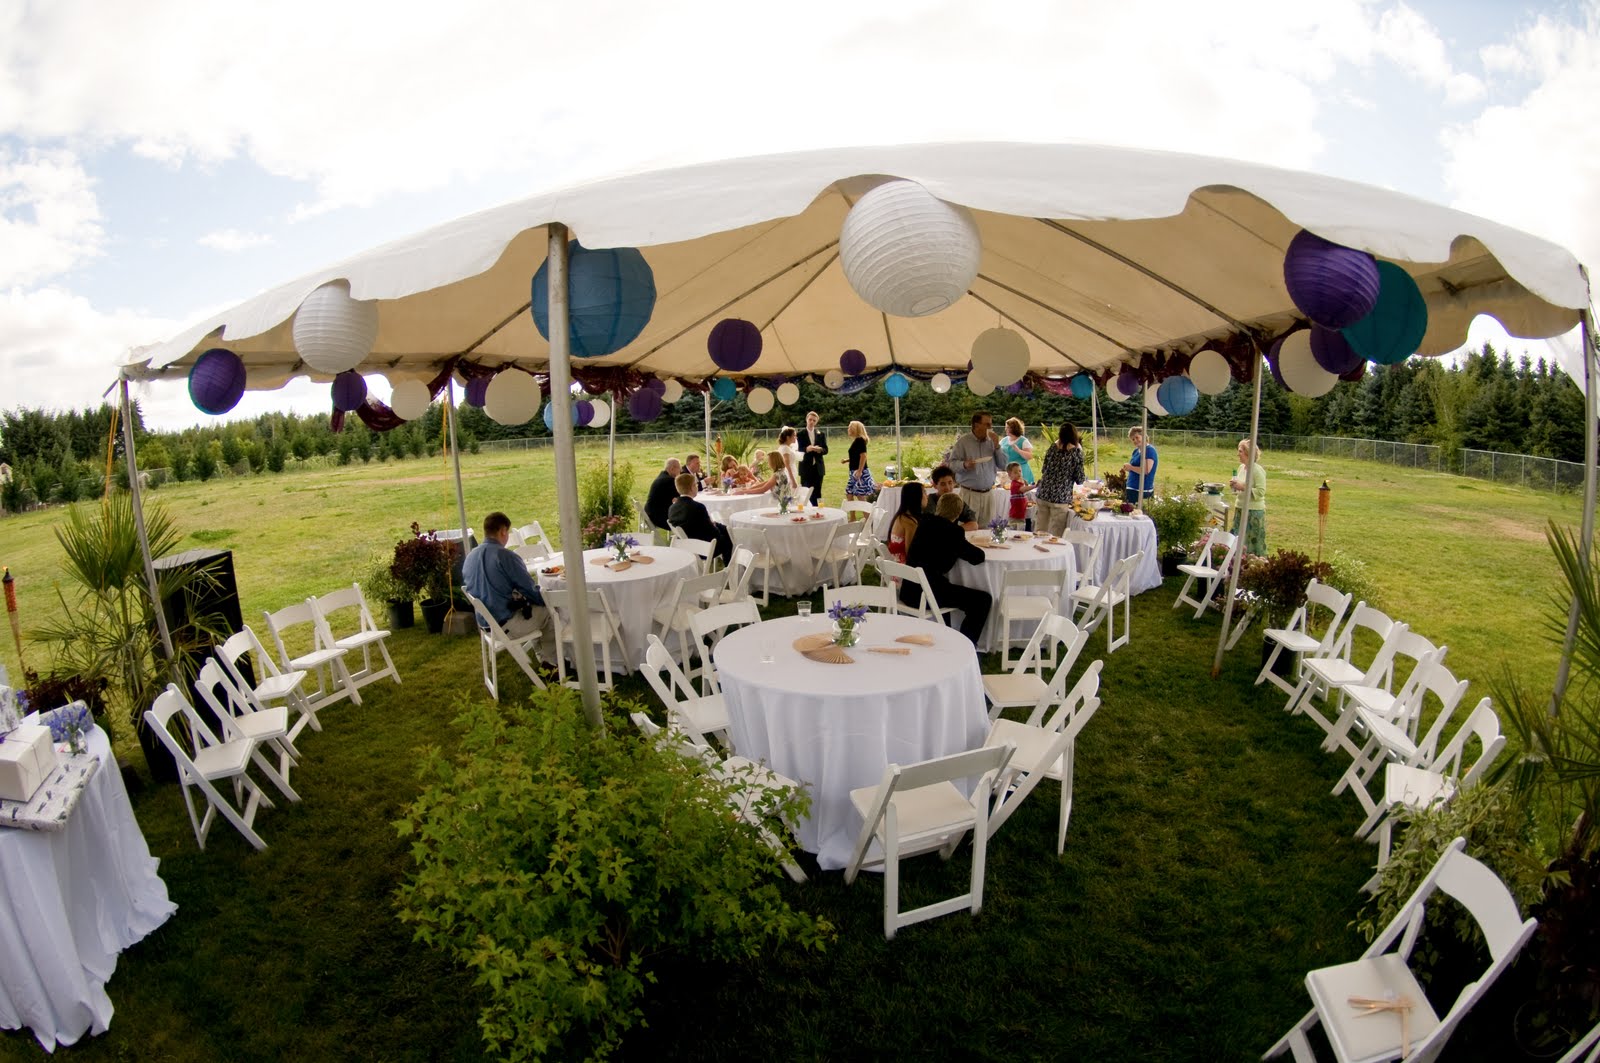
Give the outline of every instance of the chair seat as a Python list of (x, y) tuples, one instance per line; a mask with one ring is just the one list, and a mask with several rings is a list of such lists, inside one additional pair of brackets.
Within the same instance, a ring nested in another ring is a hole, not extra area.
[[(946, 781), (912, 790), (896, 791), (890, 799), (897, 818), (900, 845), (903, 851), (921, 841), (947, 836), (975, 826), (976, 814), (973, 805), (951, 782)], [(858, 814), (864, 818), (871, 812), (879, 790), (877, 785), (851, 790), (850, 799)]]
[(255, 696), (262, 701), (270, 701), (285, 697), (298, 690), (307, 672), (300, 670), (294, 670), (266, 677), (254, 689)]
[(1427, 808), (1440, 801), (1448, 799), (1455, 792), (1456, 784), (1450, 777), (1434, 771), (1402, 764), (1389, 764), (1386, 769), (1385, 782), (1385, 802), (1390, 805), (1402, 805), (1415, 809)]
[(296, 670), (310, 671), (343, 657), (347, 651), (341, 648), (330, 648), (317, 650), (295, 658), (290, 661), (290, 668)]
[(1176, 567), (1180, 573), (1200, 579), (1212, 579), (1220, 575), (1219, 570), (1207, 566), (1195, 564), (1181, 564)]
[(288, 708), (282, 705), (251, 712), (243, 713), (232, 718), (232, 725), (245, 737), (261, 741), (284, 737), (288, 734)]
[(255, 744), (251, 739), (238, 739), (202, 748), (192, 759), (195, 769), (207, 780), (230, 778), (244, 773)]
[[(1086, 604), (1092, 604), (1100, 593), (1101, 589), (1098, 585), (1084, 584), (1072, 592), (1071, 598), (1075, 603)], [(1106, 597), (1109, 605), (1119, 605), (1126, 599), (1127, 595), (1119, 591), (1111, 590)]]
[(1055, 603), (1048, 597), (1040, 595), (1013, 595), (1002, 597), (999, 604), (1000, 616), (1010, 619), (1041, 619), (1055, 610)]
[(1362, 685), (1341, 686), (1341, 691), (1360, 708), (1389, 720), (1395, 719), (1401, 707), (1399, 698), (1381, 687)]
[(697, 698), (684, 700), (671, 707), (672, 711), (679, 713), (685, 717), (691, 729), (701, 734), (726, 732), (730, 725), (729, 718), (723, 695), (719, 693)]
[(1286, 650), (1303, 654), (1313, 652), (1321, 645), (1320, 641), (1300, 631), (1284, 629), (1268, 628), (1264, 633), (1266, 640), (1280, 643)]
[(358, 632), (336, 640), (334, 644), (335, 648), (341, 650), (356, 650), (386, 639), (391, 633), (387, 630), (374, 630)]
[(685, 603), (669, 603), (653, 609), (652, 616), (654, 622), (668, 630), (687, 631), (690, 627), (690, 619), (694, 613), (700, 611), (698, 607)]
[(1052, 744), (1059, 736), (1056, 732), (1016, 721), (1001, 719), (993, 724), (986, 746), (1012, 744), (1015, 748), (1010, 764), (1011, 768), (1031, 773), (1042, 771), (1047, 778), (1061, 779), (1061, 755), (1057, 756), (1052, 764), (1043, 764)]
[(1401, 728), (1391, 721), (1374, 713), (1358, 709), (1358, 717), (1371, 735), (1375, 738), (1397, 759), (1406, 760), (1416, 753), (1416, 745), (1404, 732)]
[(1329, 1039), (1334, 1043), (1340, 1059), (1352, 1061), (1387, 1060), (1398, 1057), (1401, 1045), (1401, 1021), (1399, 1012), (1382, 1012), (1371, 1016), (1349, 1003), (1350, 996), (1377, 999), (1405, 997), (1414, 1004), (1407, 1025), (1412, 1047), (1438, 1027), (1439, 1021), (1419, 984), (1399, 956), (1392, 953), (1313, 971), (1306, 976), (1306, 984)]
[(1350, 662), (1337, 658), (1316, 658), (1303, 662), (1303, 668), (1317, 679), (1330, 686), (1343, 688), (1364, 678), (1365, 673)]
[(992, 703), (1005, 706), (1034, 705), (1049, 692), (1049, 685), (1035, 673), (1027, 672), (1021, 673), (1008, 672), (981, 676), (986, 695)]

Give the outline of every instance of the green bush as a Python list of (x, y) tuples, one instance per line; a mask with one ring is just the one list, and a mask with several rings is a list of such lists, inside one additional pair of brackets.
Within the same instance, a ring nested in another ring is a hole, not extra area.
[(585, 726), (573, 691), (538, 691), (526, 705), (501, 707), (481, 700), (464, 703), (458, 722), (466, 731), (459, 757), (431, 748), (422, 755), (423, 792), (394, 826), (410, 843), (415, 867), (397, 893), (401, 921), (415, 927), (415, 938), (443, 949), (475, 971), (490, 1000), (478, 1019), (488, 1050), (509, 1059), (605, 1059), (639, 1020), (655, 957), (671, 952), (712, 960), (755, 955), (781, 942), (819, 951), (835, 932), (825, 920), (789, 908), (779, 888), (781, 862), (758, 828), (730, 814), (727, 796), (740, 791), (769, 819), (802, 814), (803, 798), (792, 792), (762, 792), (741, 781), (716, 779), (703, 764), (644, 740), (614, 711), (606, 734)]
[(583, 547), (590, 548), (601, 545), (607, 535), (614, 531), (628, 531), (634, 526), (635, 518), (631, 500), (635, 478), (634, 466), (628, 462), (618, 463), (613, 477), (608, 479), (608, 463), (602, 459), (591, 463), (584, 469), (579, 483), (580, 499), (579, 523), (582, 529)]
[(1325, 555), (1324, 562), (1329, 567), (1325, 582), (1342, 592), (1350, 594), (1352, 603), (1363, 602), (1374, 608), (1383, 609), (1382, 593), (1365, 562), (1341, 551), (1335, 550)]
[(1143, 511), (1152, 521), (1155, 527), (1160, 555), (1181, 551), (1186, 552), (1200, 537), (1209, 517), (1209, 511), (1199, 497), (1180, 493), (1150, 497), (1144, 502)]

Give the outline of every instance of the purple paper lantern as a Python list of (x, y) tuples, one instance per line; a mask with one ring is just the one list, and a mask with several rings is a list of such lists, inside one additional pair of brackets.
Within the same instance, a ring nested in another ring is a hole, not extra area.
[(711, 360), (720, 368), (729, 372), (743, 372), (755, 364), (761, 353), (763, 342), (759, 328), (751, 322), (741, 319), (731, 318), (720, 321), (711, 331), (707, 345)]
[(594, 403), (588, 400), (578, 400), (574, 407), (574, 418), (577, 426), (588, 426), (594, 417)]
[(464, 400), (466, 404), (476, 407), (485, 407), (489, 386), (494, 378), (490, 376), (468, 378), (465, 388)]
[(867, 369), (867, 359), (864, 353), (856, 349), (845, 350), (840, 357), (839, 364), (841, 371), (848, 376), (856, 376), (862, 374)]
[(628, 397), (627, 404), (628, 410), (633, 419), (639, 422), (650, 422), (659, 417), (662, 411), (662, 400), (660, 395), (646, 388), (637, 391)]
[(1290, 333), (1280, 337), (1273, 342), (1266, 355), (1267, 363), (1272, 377), (1281, 389), (1286, 391), (1290, 390), (1279, 371), (1278, 364), (1280, 349)]
[(649, 390), (660, 396), (664, 396), (667, 389), (667, 385), (666, 381), (658, 377), (651, 377), (645, 381), (643, 385), (644, 389)]
[(234, 352), (221, 348), (214, 348), (206, 351), (197, 359), (189, 374), (188, 385), (192, 401), (201, 411), (214, 416), (222, 415), (232, 410), (239, 402), (245, 389), (246, 373), (244, 363)]
[(348, 370), (337, 375), (332, 383), (332, 399), (335, 409), (345, 412), (353, 412), (364, 403), (368, 390), (367, 384), (361, 374), (353, 370)]
[(1348, 373), (1364, 361), (1361, 355), (1352, 348), (1341, 332), (1313, 325), (1311, 331), (1310, 345), (1313, 356), (1318, 364), (1327, 372), (1337, 375)]
[(1122, 369), (1117, 376), (1117, 385), (1120, 392), (1125, 395), (1130, 397), (1139, 391), (1141, 382), (1135, 370), (1130, 367)]
[(1380, 280), (1376, 261), (1371, 254), (1333, 243), (1303, 229), (1291, 242), (1285, 256), (1283, 269), (1286, 288), (1296, 307), (1312, 321), (1329, 329), (1341, 329), (1357, 322), (1371, 312), (1378, 299)]

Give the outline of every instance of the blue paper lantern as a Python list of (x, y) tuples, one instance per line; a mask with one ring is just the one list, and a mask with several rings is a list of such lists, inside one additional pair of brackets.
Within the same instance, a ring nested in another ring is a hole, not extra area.
[(1363, 357), (1351, 347), (1342, 332), (1313, 324), (1311, 331), (1310, 343), (1313, 356), (1319, 366), (1329, 373), (1340, 375), (1347, 373), (1363, 363)]
[(1339, 329), (1355, 323), (1371, 311), (1380, 293), (1377, 263), (1371, 254), (1330, 242), (1303, 229), (1291, 242), (1286, 252), (1283, 269), (1285, 285), (1296, 307), (1314, 322), (1329, 328)]
[(353, 370), (348, 370), (336, 375), (331, 388), (333, 406), (339, 411), (352, 412), (359, 408), (365, 401), (369, 389), (361, 374)]
[(1425, 300), (1415, 282), (1403, 268), (1390, 262), (1380, 262), (1377, 267), (1380, 277), (1380, 292), (1371, 313), (1342, 330), (1344, 337), (1355, 351), (1369, 361), (1383, 365), (1399, 364), (1415, 353), (1427, 329), (1428, 317)]
[[(594, 357), (614, 353), (637, 338), (650, 320), (657, 296), (651, 268), (637, 248), (586, 249), (574, 239), (568, 243), (568, 305), (570, 354), (580, 357)], [(534, 275), (531, 288), (531, 310), (536, 328), (548, 341), (548, 261)]]
[(649, 422), (655, 420), (662, 413), (662, 397), (649, 388), (642, 388), (629, 396), (627, 400), (628, 410), (633, 419), (639, 422)]
[(867, 359), (864, 353), (856, 349), (852, 349), (844, 351), (839, 360), (840, 369), (848, 376), (856, 376), (862, 374), (867, 369)]
[(1081, 372), (1072, 377), (1070, 383), (1070, 390), (1073, 397), (1082, 400), (1087, 400), (1092, 396), (1095, 385), (1093, 378), (1087, 373)]
[[(553, 419), (555, 406), (553, 402), (544, 404), (542, 418), (546, 428), (553, 432)], [(570, 420), (575, 427), (585, 423), (580, 418), (582, 402), (573, 402), (570, 407)], [(590, 404), (589, 415), (592, 419), (593, 411), (592, 404)]]
[(470, 378), (466, 383), (464, 399), (466, 404), (476, 407), (483, 407), (486, 403), (488, 388), (494, 377), (490, 376)]
[(730, 318), (721, 321), (712, 329), (707, 342), (708, 352), (714, 364), (727, 372), (743, 372), (752, 367), (759, 358), (763, 343), (759, 327), (744, 319)]
[(246, 373), (244, 363), (234, 352), (221, 348), (213, 348), (206, 351), (197, 359), (189, 374), (188, 385), (192, 401), (201, 411), (214, 416), (222, 415), (232, 410), (239, 402), (245, 389)]
[(1198, 390), (1193, 382), (1187, 376), (1174, 376), (1161, 383), (1157, 389), (1157, 399), (1160, 404), (1170, 415), (1179, 416), (1192, 412), (1196, 407), (1199, 395)]
[(542, 412), (542, 419), (547, 431), (553, 432), (553, 419), (554, 403), (546, 403)]
[(903, 398), (910, 390), (910, 381), (897, 371), (888, 375), (884, 381), (884, 390), (891, 398)]
[(737, 386), (733, 378), (719, 377), (712, 381), (711, 389), (713, 396), (721, 401), (731, 401), (737, 393)]

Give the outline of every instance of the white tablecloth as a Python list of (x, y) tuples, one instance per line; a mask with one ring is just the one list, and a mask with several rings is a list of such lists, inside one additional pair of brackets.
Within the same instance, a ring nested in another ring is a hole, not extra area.
[[(795, 510), (785, 516), (770, 504), (761, 509), (734, 514), (730, 519), (730, 532), (736, 542), (748, 541), (751, 529), (762, 529), (779, 561), (772, 589), (787, 596), (808, 595), (818, 587), (815, 557), (823, 551), (835, 529), (844, 525), (845, 515), (842, 509), (823, 507), (821, 519), (807, 519), (804, 523), (794, 522)], [(841, 571), (847, 582), (853, 568), (843, 566)], [(808, 515), (818, 511), (808, 507), (806, 511)], [(831, 579), (831, 568), (824, 574)], [(753, 578), (762, 578), (759, 571)]]
[[(979, 650), (985, 652), (998, 651), (1002, 647), (999, 614), (999, 605), (1004, 574), (1008, 570), (1044, 569), (1068, 570), (1068, 592), (1075, 581), (1076, 561), (1072, 547), (1067, 544), (1050, 544), (1038, 537), (1026, 541), (1010, 540), (1003, 549), (985, 549), (985, 562), (980, 566), (958, 560), (949, 573), (950, 581), (959, 585), (987, 591), (993, 599), (993, 607), (977, 644)], [(1031, 622), (1014, 621), (1012, 633), (1013, 643), (1024, 643), (1033, 636), (1034, 628)], [(1049, 593), (1047, 588), (1028, 587), (1019, 593), (1044, 595)], [(1034, 549), (1036, 545), (1044, 547), (1046, 552)]]
[[(812, 813), (797, 831), (802, 848), (817, 854), (822, 869), (844, 868), (862, 823), (848, 800), (851, 789), (876, 784), (889, 763), (905, 764), (981, 746), (989, 730), (977, 656), (971, 644), (952, 628), (911, 617), (875, 614), (863, 623), (853, 665), (814, 663), (791, 648), (800, 635), (830, 630), (830, 622), (820, 614), (808, 620), (785, 618), (747, 627), (724, 637), (713, 655), (728, 707), (734, 750), (808, 786)], [(912, 646), (905, 657), (866, 652), (869, 646), (894, 646), (897, 636), (914, 633), (932, 635), (932, 647)]]
[(772, 508), (774, 504), (770, 494), (742, 495), (723, 495), (711, 492), (703, 492), (697, 496), (697, 500), (704, 504), (713, 520), (726, 525), (733, 514), (764, 508)]
[[(653, 609), (664, 597), (675, 592), (679, 581), (695, 574), (693, 568), (699, 560), (692, 552), (683, 549), (645, 545), (643, 552), (655, 560), (649, 565), (636, 564), (622, 571), (614, 571), (603, 566), (589, 563), (592, 558), (612, 556), (608, 550), (600, 548), (584, 551), (585, 575), (588, 586), (598, 589), (606, 600), (620, 626), (627, 656), (624, 661), (613, 660), (613, 668), (632, 671), (643, 665), (648, 636), (653, 629)], [(541, 590), (567, 589), (566, 575), (552, 576), (541, 573), (538, 578)]]
[(1130, 592), (1136, 595), (1160, 586), (1162, 581), (1157, 550), (1157, 538), (1153, 523), (1148, 516), (1114, 516), (1102, 511), (1093, 521), (1084, 522), (1074, 515), (1069, 526), (1074, 530), (1087, 530), (1101, 539), (1094, 572), (1089, 573), (1090, 581), (1097, 585), (1103, 582), (1112, 564), (1139, 551), (1144, 551), (1144, 559), (1131, 575)]
[(0, 827), (0, 1028), (29, 1027), (46, 1051), (75, 1042), (86, 1033), (101, 1034), (108, 1028), (114, 1009), (104, 987), (116, 968), (118, 954), (158, 928), (176, 911), (136, 821), (104, 731), (97, 727), (88, 737), (89, 749), (101, 762), (63, 830), (49, 833)]

